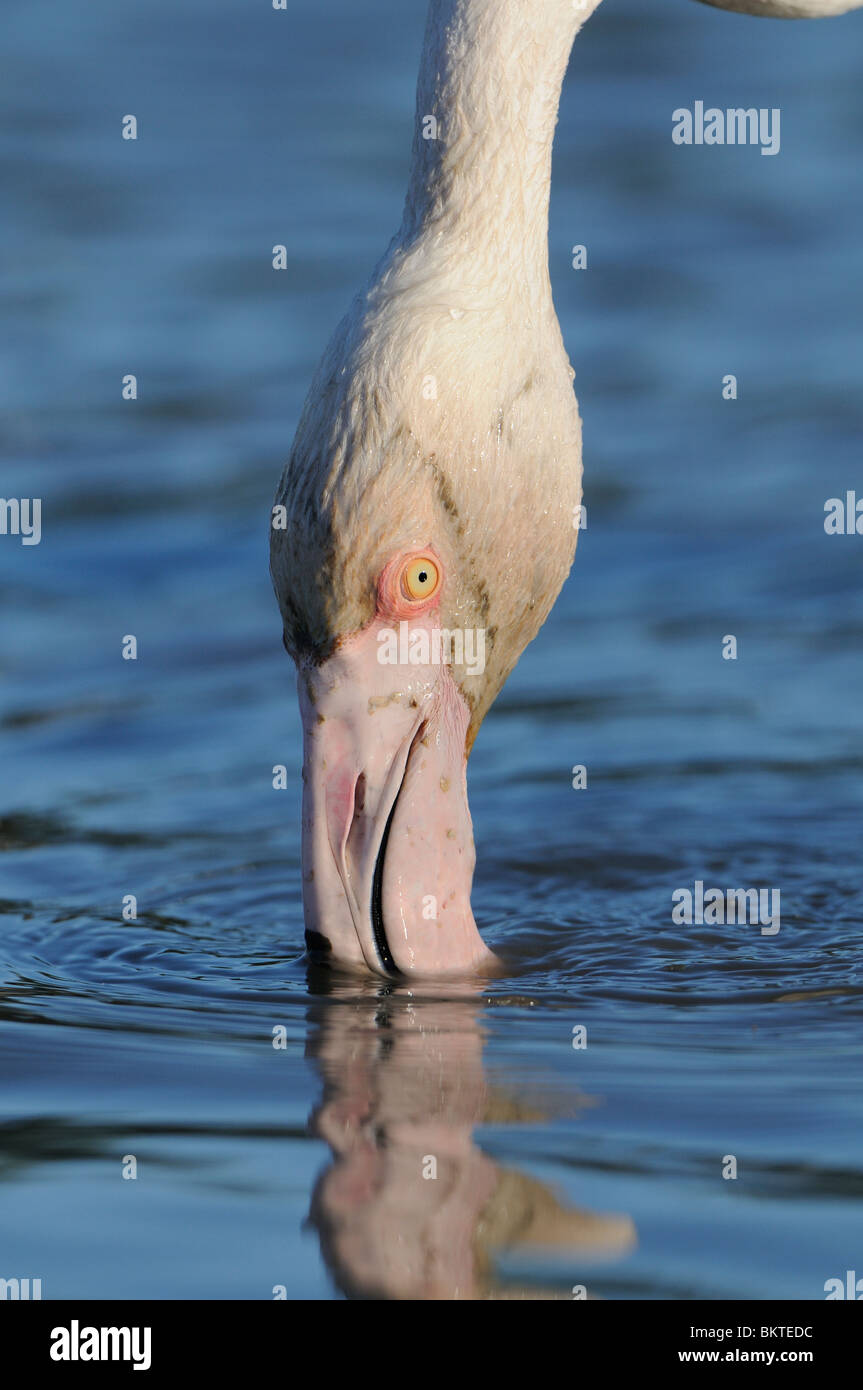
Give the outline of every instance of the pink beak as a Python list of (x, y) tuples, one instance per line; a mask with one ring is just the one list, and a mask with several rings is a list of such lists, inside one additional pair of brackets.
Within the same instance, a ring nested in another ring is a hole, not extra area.
[(304, 730), (303, 887), (307, 945), (314, 958), (389, 975), (422, 976), (490, 971), (496, 960), (480, 938), (469, 904), (475, 856), (471, 820), (467, 802), (465, 738), (469, 721), (469, 710), (447, 665), (382, 664), (379, 637), (386, 625), (380, 619), (344, 642), (321, 666), (301, 665), (297, 678)]

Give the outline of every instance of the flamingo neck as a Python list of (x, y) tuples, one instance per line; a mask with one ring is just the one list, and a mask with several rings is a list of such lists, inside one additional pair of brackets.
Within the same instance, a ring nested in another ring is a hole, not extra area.
[(485, 282), (502, 277), (511, 285), (513, 274), (548, 290), (547, 241), (552, 142), (563, 79), (574, 35), (600, 0), (431, 0), (417, 91), (417, 115), (409, 184), (400, 239), (405, 246), (420, 236), (448, 246), (460, 260), (464, 272)]

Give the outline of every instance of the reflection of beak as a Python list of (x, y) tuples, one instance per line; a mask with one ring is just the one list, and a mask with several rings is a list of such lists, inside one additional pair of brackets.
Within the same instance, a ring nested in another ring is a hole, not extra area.
[(307, 944), (313, 955), (344, 964), (363, 965), (380, 974), (429, 975), (476, 970), (495, 960), (480, 938), (469, 906), (475, 854), (466, 788), (465, 739), (470, 714), (447, 666), (382, 664), (378, 634), (385, 626), (378, 620), (344, 643), (321, 666), (301, 665), (298, 684), (304, 731), (303, 870)]
[[(484, 987), (480, 980), (361, 982), (332, 976), (326, 982), (326, 995), (311, 999), (309, 1053), (320, 1073), (324, 1092), (311, 1120), (310, 1133), (324, 1140), (333, 1154), (314, 1186), (309, 1215), (320, 1236), (322, 1255), (338, 1286), (349, 1298), (403, 1300), (571, 1299), (574, 1261), (621, 1258), (637, 1243), (631, 1218), (572, 1208), (541, 1181), (516, 1170), (503, 1168), (480, 1148), (473, 1130), (483, 1124), (507, 1127), (549, 1119), (554, 1112), (574, 1115), (571, 1084), (559, 1098), (546, 1090), (541, 1103), (496, 1089), (484, 1069), (485, 1028), (479, 1009)], [(542, 1261), (550, 1276), (549, 1286), (522, 1285), (500, 1274), (501, 1257)]]

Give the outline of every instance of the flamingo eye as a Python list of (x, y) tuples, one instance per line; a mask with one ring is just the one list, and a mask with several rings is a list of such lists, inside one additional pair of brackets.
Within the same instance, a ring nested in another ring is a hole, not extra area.
[(402, 587), (404, 595), (407, 599), (414, 601), (426, 600), (436, 592), (440, 582), (440, 572), (436, 563), (430, 557), (422, 556), (409, 561), (402, 572)]

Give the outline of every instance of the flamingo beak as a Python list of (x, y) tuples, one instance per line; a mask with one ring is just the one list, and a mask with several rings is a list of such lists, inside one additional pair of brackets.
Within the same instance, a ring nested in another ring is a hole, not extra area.
[(303, 887), (307, 947), (314, 960), (369, 969), (381, 975), (427, 976), (488, 972), (496, 960), (479, 936), (469, 902), (475, 855), (466, 786), (466, 736), (470, 713), (447, 665), (382, 664), (379, 636), (386, 625), (377, 618), (367, 629), (345, 640), (322, 665), (301, 664), (297, 684), (304, 730)]

